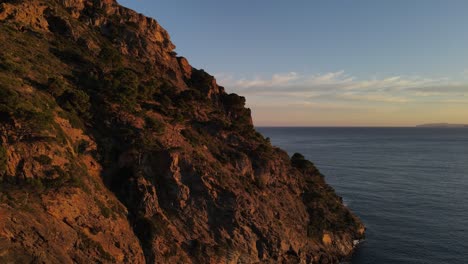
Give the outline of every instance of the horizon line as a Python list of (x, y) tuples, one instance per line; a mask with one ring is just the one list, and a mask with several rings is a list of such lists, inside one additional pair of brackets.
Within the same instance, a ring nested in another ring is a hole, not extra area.
[(256, 126), (254, 125), (255, 128), (468, 128), (466, 127), (445, 127), (441, 126), (437, 127), (438, 126), (431, 127), (419, 125), (409, 126), (374, 126), (370, 125), (354, 126), (345, 126), (340, 125), (334, 126), (323, 126), (317, 125), (319, 126), (297, 125), (264, 125)]

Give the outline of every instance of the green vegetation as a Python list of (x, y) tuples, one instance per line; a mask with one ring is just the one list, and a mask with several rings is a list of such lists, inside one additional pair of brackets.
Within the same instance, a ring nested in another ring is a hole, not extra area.
[(114, 215), (113, 214), (112, 210), (106, 206), (100, 201), (96, 199), (95, 200), (95, 201), (100, 210), (101, 214), (106, 218), (109, 218)]
[(68, 64), (83, 65), (89, 63), (88, 57), (85, 51), (81, 49), (75, 45), (72, 46), (68, 41), (64, 40), (58, 43), (58, 49), (52, 50), (52, 53), (58, 58), (64, 62)]
[(153, 100), (157, 102), (161, 105), (161, 109), (160, 109), (163, 113), (173, 107), (174, 103), (174, 101), (176, 101), (177, 96), (175, 92), (176, 88), (175, 89), (172, 85), (165, 81), (163, 81), (158, 83), (158, 85), (157, 89), (153, 95)]
[(15, 186), (17, 188), (33, 190), (40, 193), (40, 192), (63, 187), (78, 187), (89, 194), (89, 190), (83, 181), (85, 171), (78, 166), (69, 164), (66, 166), (67, 170), (63, 170), (60, 166), (51, 166), (51, 160), (46, 156), (42, 155), (34, 158), (36, 160), (45, 166), (47, 166), (45, 170), (43, 170), (45, 177), (41, 177), (27, 178), (23, 180), (13, 177), (6, 177), (0, 178), (4, 186)]
[(145, 119), (146, 128), (147, 128), (157, 133), (157, 134), (161, 134), (164, 133), (165, 130), (165, 126), (164, 122), (163, 122), (158, 119), (154, 117), (146, 116)]
[(0, 70), (3, 71), (11, 73), (16, 75), (20, 75), (24, 74), (28, 70), (24, 64), (17, 60), (15, 60), (10, 56), (5, 55), (7, 54), (0, 54)]
[(245, 97), (240, 96), (236, 94), (227, 94), (223, 96), (223, 102), (225, 106), (231, 109), (241, 109), (245, 107), (246, 100)]
[(15, 119), (20, 121), (22, 124), (22, 128), (16, 128), (17, 135), (20, 142), (24, 138), (31, 138), (36, 135), (39, 135), (40, 132), (49, 129), (53, 120), (53, 114), (49, 111), (45, 112), (39, 111), (33, 109), (21, 108), (17, 108), (13, 115)]
[(52, 163), (52, 159), (49, 157), (45, 155), (41, 155), (37, 157), (34, 157), (34, 159), (42, 165), (51, 165)]
[(65, 81), (61, 78), (49, 78), (48, 80), (47, 91), (52, 95), (55, 97), (59, 97), (66, 91), (70, 89), (70, 88)]
[(30, 178), (26, 179), (26, 184), (33, 188), (34, 189), (39, 192), (41, 192), (46, 188), (42, 180), (38, 178)]
[(45, 108), (42, 104), (46, 103), (37, 98), (32, 98), (29, 100), (20, 99), (21, 97), (17, 92), (11, 89), (0, 86), (0, 124), (3, 135), (7, 140), (19, 141), (41, 136), (42, 131), (50, 129), (53, 122), (53, 117), (51, 109)]
[(252, 124), (251, 119), (251, 113), (250, 109), (244, 107), (246, 102), (245, 98), (236, 94), (226, 94), (221, 97), (224, 106), (226, 111), (231, 118), (232, 119), (231, 130), (238, 131), (241, 133), (245, 134), (247, 133), (255, 136), (255, 131)]
[(4, 175), (6, 173), (7, 165), (7, 152), (6, 148), (2, 145), (0, 143), (0, 177)]
[(77, 146), (76, 149), (77, 153), (81, 154), (85, 154), (87, 149), (88, 149), (89, 146), (89, 142), (85, 140), (80, 140), (80, 141)]
[(59, 105), (64, 109), (68, 111), (75, 112), (83, 117), (88, 117), (89, 113), (88, 111), (90, 107), (90, 99), (88, 94), (81, 90), (73, 89), (74, 90), (69, 89), (64, 92), (61, 96), (57, 98)]
[[(199, 70), (193, 69), (192, 71), (192, 75), (190, 81), (190, 86), (197, 90), (199, 90), (202, 94), (206, 95), (211, 88), (214, 80), (214, 77), (210, 75), (203, 70)], [(202, 101), (206, 101), (206, 97), (204, 97)]]
[(295, 153), (291, 158), (291, 162), (292, 166), (302, 171), (305, 171), (315, 173), (319, 173), (314, 164), (311, 162), (305, 159), (305, 158), (302, 154), (298, 153)]
[(106, 79), (104, 85), (105, 92), (115, 101), (119, 103), (123, 104), (127, 106), (134, 106), (138, 95), (138, 90), (140, 82), (137, 74), (133, 70), (126, 68), (122, 68), (112, 72), (110, 75), (110, 78)]
[(206, 98), (200, 91), (193, 89), (189, 89), (181, 92), (178, 96), (178, 101), (182, 103), (189, 103), (195, 101), (202, 101), (206, 100)]
[(199, 146), (201, 142), (201, 140), (200, 135), (199, 135), (190, 129), (185, 129), (181, 131), (182, 136), (183, 136), (189, 141), (192, 146)]
[(121, 54), (115, 48), (110, 45), (105, 45), (101, 50), (98, 57), (100, 60), (102, 62), (107, 66), (111, 68), (118, 68), (122, 66), (123, 59)]
[(332, 205), (328, 205), (328, 207), (318, 208), (311, 209), (309, 213), (310, 215), (310, 220), (307, 231), (309, 237), (314, 238), (320, 239), (323, 235), (323, 231), (340, 232), (352, 227), (357, 227), (354, 219), (351, 213), (347, 210), (343, 209), (343, 207), (337, 204)]
[(115, 263), (115, 258), (110, 254), (106, 251), (104, 249), (101, 244), (95, 241), (90, 238), (84, 233), (79, 231), (78, 234), (79, 239), (80, 237), (80, 242), (77, 246), (82, 250), (86, 252), (90, 250), (98, 252), (99, 255), (104, 259), (112, 263)]
[[(299, 170), (289, 168), (286, 154), (271, 146), (270, 140), (253, 130), (250, 110), (245, 108), (246, 99), (235, 94), (213, 93), (214, 78), (202, 70), (193, 69), (192, 78), (183, 78), (188, 87), (178, 86), (178, 77), (183, 73), (173, 71), (175, 57), (168, 61), (156, 54), (154, 64), (149, 57), (142, 60), (121, 53), (118, 47), (123, 34), (128, 36), (128, 53), (143, 56), (148, 50), (133, 50), (145, 46), (144, 39), (134, 39), (144, 34), (132, 31), (138, 27), (132, 22), (121, 28), (122, 20), (116, 25), (106, 23), (123, 19), (116, 15), (105, 19), (106, 30), (101, 31), (97, 28), (81, 27), (72, 33), (78, 35), (78, 46), (74, 39), (35, 32), (27, 28), (21, 33), (16, 29), (0, 28), (0, 42), (6, 46), (0, 53), (0, 153), (0, 179), (8, 177), (8, 184), (0, 183), (0, 188), (34, 194), (40, 197), (43, 192), (61, 195), (71, 191), (79, 194), (78, 188), (92, 197), (103, 191), (102, 182), (88, 175), (87, 168), (81, 162), (86, 154), (91, 153), (103, 168), (107, 188), (115, 194), (127, 207), (122, 208), (112, 196), (106, 201), (95, 198), (94, 212), (106, 219), (129, 216), (133, 230), (140, 240), (148, 261), (153, 261), (149, 248), (156, 237), (169, 238), (173, 236), (167, 222), (179, 219), (183, 212), (172, 207), (167, 199), (161, 200), (161, 206), (165, 211), (167, 218), (157, 214), (152, 217), (143, 213), (138, 203), (146, 203), (140, 198), (151, 193), (128, 198), (132, 193), (144, 191), (135, 182), (143, 177), (156, 188), (162, 198), (173, 196), (173, 184), (162, 176), (166, 169), (165, 159), (154, 160), (151, 165), (155, 175), (150, 175), (144, 167), (161, 153), (165, 155), (179, 153), (182, 181), (190, 190), (189, 210), (211, 208), (208, 215), (211, 220), (221, 223), (231, 219), (238, 192), (261, 202), (271, 198), (279, 190), (303, 194), (303, 203), (299, 200), (297, 206), (308, 205), (310, 220), (308, 230), (309, 236), (320, 236), (323, 230), (343, 230), (353, 223), (351, 215), (341, 207), (332, 190), (327, 189), (319, 176), (309, 176), (310, 172), (318, 173), (314, 165), (299, 154), (292, 155), (291, 164)], [(179, 245), (169, 245), (161, 258), (180, 255), (183, 250), (198, 262), (206, 262), (208, 255), (224, 256), (235, 251), (215, 239), (215, 243), (208, 245), (206, 240), (194, 238)], [(100, 256), (95, 261), (117, 261), (92, 236), (79, 232), (75, 247), (84, 252), (97, 252)], [(59, 122), (54, 123), (54, 114), (67, 119), (74, 128), (81, 129), (97, 143), (91, 147), (85, 139), (73, 144), (73, 149), (68, 149), (75, 134), (66, 135)], [(17, 175), (6, 175), (8, 153), (22, 159), (23, 165), (18, 167)], [(36, 154), (33, 162), (26, 147), (36, 148), (35, 140), (43, 140), (37, 149), (45, 149), (52, 157)], [(281, 211), (280, 223), (284, 217), (282, 201), (271, 201), (272, 206)], [(80, 20), (59, 21), (58, 26), (74, 26)], [(184, 142), (180, 144), (176, 129), (182, 129), (181, 134), (193, 147)], [(206, 190), (197, 188), (209, 184), (210, 194), (206, 196)], [(169, 122), (178, 125), (174, 131), (167, 126)], [(91, 234), (98, 234), (101, 227), (91, 229)], [(31, 161), (35, 171), (33, 176), (29, 175)], [(92, 9), (81, 12), (84, 20)], [(211, 188), (219, 197), (211, 200)], [(9, 199), (8, 194), (0, 193), (0, 199)], [(259, 206), (259, 215), (265, 214), (264, 207)], [(252, 164), (254, 178), (240, 173), (250, 174)], [(117, 162), (125, 168), (115, 170)], [(52, 8), (45, 13), (58, 12)], [(70, 14), (61, 10), (65, 17)], [(300, 177), (290, 181), (296, 175)], [(97, 30), (88, 32), (84, 29)]]
[(85, 130), (85, 125), (82, 119), (75, 113), (73, 112), (62, 111), (58, 112), (58, 114), (60, 117), (65, 119), (69, 121), (70, 124), (73, 128), (78, 129)]
[(90, 118), (89, 108), (90, 110), (90, 99), (89, 95), (85, 92), (81, 90), (73, 88), (61, 78), (50, 78), (48, 81), (48, 86), (47, 91), (56, 98), (57, 104), (65, 110), (69, 112), (69, 114), (65, 114), (66, 116), (74, 127), (77, 126), (80, 128), (83, 127), (80, 125), (81, 121), (75, 120), (78, 118), (74, 115), (77, 115), (83, 118)]

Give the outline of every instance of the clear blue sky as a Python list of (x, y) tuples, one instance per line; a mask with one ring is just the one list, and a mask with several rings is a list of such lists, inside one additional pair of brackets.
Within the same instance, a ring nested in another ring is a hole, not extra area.
[(235, 1), (203, 0), (119, 0), (121, 4), (156, 19), (170, 34), (179, 54), (188, 58), (194, 67), (204, 69), (217, 77), (219, 83), (231, 91), (246, 95), (249, 106), (253, 109), (254, 121), (257, 125), (408, 125), (431, 122), (445, 122), (468, 123), (468, 0), (432, 0), (352, 1), (341, 0), (305, 1), (239, 0)]

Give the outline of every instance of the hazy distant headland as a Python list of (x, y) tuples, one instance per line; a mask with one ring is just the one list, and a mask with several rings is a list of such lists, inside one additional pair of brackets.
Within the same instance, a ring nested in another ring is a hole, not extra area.
[(440, 123), (434, 123), (430, 124), (423, 124), (415, 126), (417, 127), (426, 127), (443, 128), (459, 128), (463, 127), (468, 128), (468, 124), (458, 124)]

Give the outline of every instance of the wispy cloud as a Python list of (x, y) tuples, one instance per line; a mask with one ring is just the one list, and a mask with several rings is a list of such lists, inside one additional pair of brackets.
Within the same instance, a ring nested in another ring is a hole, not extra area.
[(444, 102), (457, 101), (468, 102), (468, 85), (455, 82), (447, 78), (431, 78), (416, 76), (391, 76), (383, 78), (359, 79), (342, 71), (319, 74), (301, 74), (296, 72), (280, 73), (265, 77), (258, 76), (237, 78), (233, 75), (221, 74), (217, 75), (218, 81), (229, 90), (245, 95), (255, 102), (268, 103), (268, 98), (274, 103), (274, 97), (281, 97), (283, 101), (292, 104), (309, 100), (334, 102), (341, 101), (378, 102), (392, 104), (401, 104), (427, 100), (432, 102), (437, 101)]

